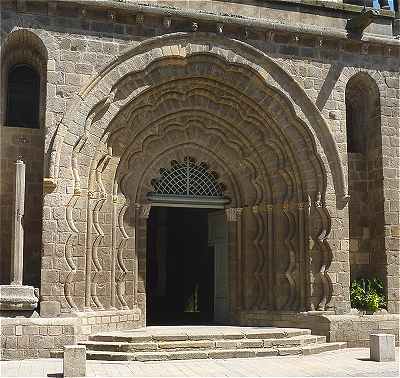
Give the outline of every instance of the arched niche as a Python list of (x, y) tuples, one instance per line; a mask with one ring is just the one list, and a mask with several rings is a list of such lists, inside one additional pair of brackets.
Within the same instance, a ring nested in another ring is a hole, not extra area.
[(44, 43), (34, 32), (24, 29), (18, 29), (8, 34), (1, 47), (0, 94), (0, 121), (1, 145), (0, 152), (2, 160), (2, 180), (8, 180), (9, 185), (4, 185), (0, 195), (4, 205), (1, 210), (2, 214), (0, 227), (4, 235), (1, 239), (0, 272), (1, 282), (8, 283), (8, 278), (10, 266), (11, 230), (11, 207), (14, 200), (12, 185), (15, 175), (15, 160), (22, 159), (26, 165), (25, 209), (24, 222), (24, 284), (40, 287), (42, 237), (43, 177), (45, 129), (48, 54)]
[(346, 120), (348, 167), (348, 182), (350, 198), (349, 205), (349, 226), (351, 273), (352, 278), (377, 276), (385, 280), (386, 261), (385, 250), (383, 173), (380, 94), (379, 89), (373, 78), (366, 73), (360, 72), (351, 77), (346, 86)]

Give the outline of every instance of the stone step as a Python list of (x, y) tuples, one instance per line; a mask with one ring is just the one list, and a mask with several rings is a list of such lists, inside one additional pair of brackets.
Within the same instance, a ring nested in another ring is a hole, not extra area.
[(280, 339), (284, 338), (311, 334), (311, 330), (307, 329), (293, 328), (282, 328), (242, 327), (238, 329), (234, 328), (230, 329), (227, 326), (227, 329), (214, 331), (197, 329), (186, 329), (169, 331), (157, 330), (142, 330), (142, 329), (127, 331), (122, 333), (114, 332), (107, 332), (90, 336), (90, 341), (115, 342), (139, 343), (158, 342), (181, 341), (223, 340), (258, 339)]
[(250, 339), (248, 338), (236, 340), (235, 339), (227, 340), (218, 339), (218, 340), (193, 340), (161, 342), (126, 342), (104, 341), (88, 341), (78, 343), (86, 346), (88, 350), (101, 351), (126, 352), (149, 351), (170, 351), (187, 350), (218, 349), (236, 349), (259, 348), (284, 347), (297, 346), (320, 343), (324, 343), (327, 339), (323, 336), (303, 335), (278, 339)]
[(139, 352), (130, 353), (126, 352), (87, 350), (87, 359), (93, 360), (122, 361), (157, 361), (172, 360), (195, 359), (205, 359), (209, 358), (214, 359), (240, 358), (257, 357), (277, 356), (298, 355), (308, 355), (344, 348), (346, 347), (346, 343), (322, 343), (318, 344), (284, 348), (254, 348), (232, 349), (212, 349), (181, 351), (161, 351)]
[(345, 342), (331, 342), (327, 343), (313, 345), (305, 346), (301, 349), (303, 349), (303, 355), (307, 355), (320, 353), (323, 352), (336, 350), (341, 349), (343, 349), (347, 347), (347, 343)]

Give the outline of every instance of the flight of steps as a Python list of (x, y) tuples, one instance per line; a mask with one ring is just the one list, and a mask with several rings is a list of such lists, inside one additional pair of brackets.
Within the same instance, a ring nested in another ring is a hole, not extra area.
[(92, 335), (89, 341), (81, 342), (87, 349), (87, 359), (127, 361), (150, 361), (217, 358), (234, 358), (297, 355), (306, 355), (339, 349), (346, 347), (346, 343), (326, 343), (326, 336), (319, 336), (311, 335), (310, 329), (260, 327), (149, 327), (140, 330), (120, 331)]

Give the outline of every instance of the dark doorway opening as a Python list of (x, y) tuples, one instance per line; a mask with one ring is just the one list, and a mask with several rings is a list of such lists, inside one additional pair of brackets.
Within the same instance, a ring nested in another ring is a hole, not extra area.
[(214, 318), (214, 270), (214, 247), (209, 247), (208, 238), (208, 219), (209, 209), (169, 207), (153, 207), (149, 218), (147, 240), (147, 324), (204, 324), (212, 322)]

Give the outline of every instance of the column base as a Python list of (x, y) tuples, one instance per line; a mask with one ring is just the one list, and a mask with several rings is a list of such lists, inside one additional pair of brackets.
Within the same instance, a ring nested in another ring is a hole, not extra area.
[(33, 286), (19, 285), (15, 285), (11, 284), (9, 285), (0, 285), (0, 311), (27, 311), (36, 309), (38, 304), (38, 299), (35, 294)]

